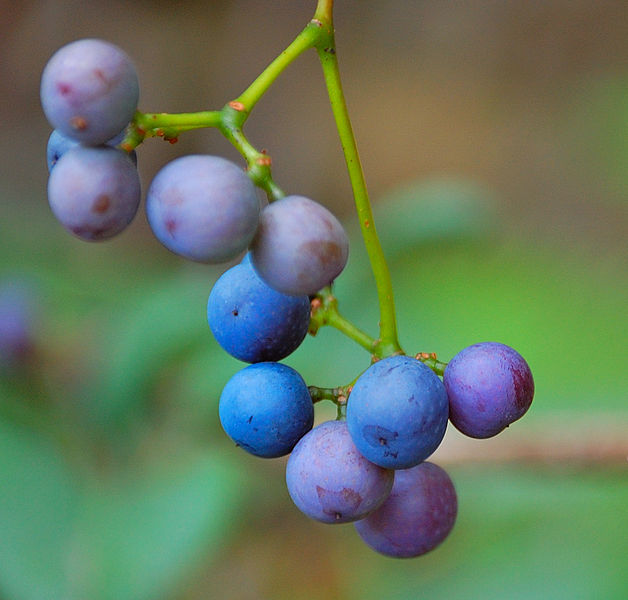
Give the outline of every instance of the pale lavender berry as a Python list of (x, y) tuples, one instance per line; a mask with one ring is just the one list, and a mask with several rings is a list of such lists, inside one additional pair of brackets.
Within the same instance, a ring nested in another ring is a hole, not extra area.
[(221, 157), (205, 155), (189, 155), (172, 160), (158, 172), (147, 191), (146, 208), (148, 221), (157, 239), (171, 251), (181, 256), (198, 262), (219, 263), (233, 259), (246, 249), (254, 236), (259, 220), (260, 206), (255, 187), (244, 171), (235, 164)]
[(118, 234), (130, 223), (137, 212), (141, 194), (139, 177), (136, 167), (125, 152), (108, 146), (94, 147), (78, 146), (69, 150), (59, 159), (50, 175), (48, 185), (48, 198), (53, 213), (64, 227), (79, 238), (88, 241), (97, 241), (107, 239)]
[(100, 145), (119, 133), (131, 120), (137, 107), (139, 95), (139, 84), (135, 67), (126, 53), (113, 44), (99, 39), (81, 39), (60, 48), (51, 58), (43, 70), (40, 93), (43, 110), (51, 125), (65, 135), (88, 145)]
[(344, 523), (361, 519), (381, 505), (390, 492), (394, 477), (394, 472), (375, 465), (362, 456), (351, 439), (345, 421), (329, 421), (320, 425), (305, 435), (295, 447), (288, 461), (286, 473), (286, 480), (289, 493), (297, 507), (305, 514), (313, 519), (326, 523)]
[(530, 368), (521, 355), (508, 346), (495, 342), (486, 342), (469, 346), (458, 353), (449, 363), (444, 372), (444, 383), (449, 401), (449, 417), (453, 425), (463, 433), (474, 438), (487, 438), (496, 435), (513, 422), (522, 417), (530, 407), (534, 393), (534, 382)]
[(263, 280), (274, 289), (288, 295), (312, 295), (331, 283), (343, 270), (348, 258), (348, 240), (345, 230), (333, 214), (322, 205), (306, 197), (293, 195), (285, 197), (265, 207), (260, 216), (260, 224), (251, 248), (251, 260), (255, 269)]

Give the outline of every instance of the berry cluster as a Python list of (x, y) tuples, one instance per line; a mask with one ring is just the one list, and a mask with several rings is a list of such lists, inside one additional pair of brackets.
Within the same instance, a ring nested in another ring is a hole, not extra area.
[[(323, 523), (355, 523), (356, 530), (367, 544), (384, 555), (414, 558), (441, 544), (453, 527), (457, 512), (457, 495), (447, 472), (426, 460), (441, 443), (449, 420), (462, 432), (477, 439), (495, 435), (523, 415), (532, 401), (534, 386), (530, 368), (516, 351), (500, 343), (479, 343), (463, 350), (446, 366), (443, 382), (429, 367), (412, 356), (394, 355), (374, 362), (350, 387), (345, 419), (324, 422), (312, 430), (313, 410), (307, 386), (296, 371), (278, 362), (255, 362), (233, 376), (224, 388), (219, 405), (222, 427), (238, 446), (255, 456), (274, 457), (290, 454), (285, 476), (290, 496), (299, 509), (308, 516)], [(216, 287), (209, 300), (210, 325), (215, 332), (235, 327), (233, 315), (250, 302), (250, 290), (235, 287), (237, 297), (217, 311)], [(237, 332), (227, 340), (217, 337), (222, 346), (236, 357), (255, 347), (255, 334), (248, 340)], [(243, 277), (263, 285), (247, 263), (230, 269), (222, 278)], [(268, 321), (277, 323), (279, 333), (285, 324), (271, 311), (259, 314), (249, 331)], [(219, 294), (224, 284), (220, 279), (216, 285)], [(235, 307), (230, 315), (226, 307)]]
[[(250, 364), (228, 380), (219, 400), (219, 417), (224, 430), (237, 445), (255, 456), (269, 458), (289, 455), (286, 476), (288, 492), (300, 511), (323, 523), (353, 523), (362, 539), (377, 551), (395, 557), (419, 556), (439, 545), (453, 528), (457, 512), (457, 497), (451, 478), (439, 467), (426, 461), (441, 443), (449, 420), (463, 433), (476, 438), (492, 437), (526, 413), (535, 389), (529, 367), (519, 354), (501, 343), (481, 343), (462, 350), (447, 366), (428, 354), (408, 356), (400, 350), (373, 352), (372, 364), (349, 385), (329, 390), (327, 396), (339, 406), (339, 418), (313, 427), (315, 392), (294, 369), (279, 362), (299, 347), (311, 326), (311, 307), (321, 303), (321, 293), (344, 269), (348, 254), (348, 238), (341, 224), (327, 208), (302, 195), (274, 196), (263, 209), (250, 176), (235, 164), (217, 156), (195, 155), (175, 159), (159, 171), (146, 193), (146, 215), (156, 237), (171, 251), (190, 260), (211, 263), (229, 262), (248, 250), (243, 260), (226, 271), (215, 284), (208, 298), (207, 318), (217, 342), (232, 356)], [(133, 127), (138, 96), (137, 74), (125, 53), (113, 45), (97, 40), (81, 40), (63, 47), (52, 58), (43, 72), (41, 98), (46, 115), (55, 129), (48, 144), (49, 183), (48, 194), (52, 210), (67, 230), (88, 241), (110, 238), (128, 225), (138, 209), (141, 191), (133, 154), (123, 139), (126, 127)]]
[(49, 170), (48, 197), (52, 211), (64, 227), (79, 238), (92, 241), (107, 239), (120, 233), (132, 220), (136, 214), (140, 203), (140, 180), (134, 163), (127, 153), (114, 147), (122, 140), (124, 129), (132, 118), (137, 107), (139, 87), (136, 71), (128, 56), (115, 45), (100, 40), (84, 39), (68, 44), (55, 53), (43, 71), (41, 85), (41, 101), (46, 116), (55, 129), (48, 140), (47, 157)]

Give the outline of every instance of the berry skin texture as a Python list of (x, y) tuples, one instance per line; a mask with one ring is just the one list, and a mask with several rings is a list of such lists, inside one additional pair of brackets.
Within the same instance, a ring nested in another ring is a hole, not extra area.
[(296, 444), (313, 426), (314, 413), (313, 404), (307, 386), (301, 377), (294, 369), (280, 363), (264, 362), (248, 366), (234, 375), (227, 383), (222, 392), (219, 403), (219, 417), (224, 430), (235, 443), (251, 454), (264, 458), (274, 458), (288, 454)]
[(51, 125), (64, 135), (87, 145), (100, 145), (119, 133), (131, 120), (137, 107), (139, 95), (139, 83), (135, 68), (126, 53), (111, 43), (96, 39), (83, 39), (71, 43), (59, 49), (51, 58), (45, 67), (42, 76), (40, 93), (43, 110)]
[(147, 193), (146, 206), (148, 221), (157, 239), (172, 252), (194, 261), (212, 263), (221, 263), (232, 259), (245, 250), (253, 238), (258, 225), (260, 206), (255, 187), (243, 170), (233, 163), (221, 157), (205, 155), (188, 155), (174, 160), (161, 169), (154, 178)]
[(266, 206), (261, 212), (259, 227), (251, 248), (251, 260), (257, 272), (268, 285), (283, 293), (291, 295), (312, 295), (331, 283), (342, 271), (347, 261), (349, 244), (345, 230), (333, 214), (323, 206), (305, 197), (293, 195), (285, 197)]
[(296, 506), (305, 514), (311, 518), (325, 523), (344, 523), (361, 519), (381, 505), (388, 496), (393, 483), (394, 472), (377, 466), (364, 458), (360, 453), (351, 439), (345, 421), (327, 421), (313, 429), (297, 444), (289, 458), (286, 473), (286, 480), (289, 493)]
[(118, 234), (130, 223), (137, 212), (141, 194), (139, 176), (133, 162), (124, 151), (105, 146), (97, 147), (88, 147), (78, 146), (69, 150), (59, 159), (50, 175), (48, 183), (48, 198), (52, 211), (63, 226), (77, 237), (87, 241), (98, 241), (110, 238)]
[(433, 463), (425, 462), (410, 469), (396, 471), (394, 485), (388, 498), (381, 507), (362, 520), (355, 523), (355, 528), (364, 542), (379, 553), (396, 558), (409, 558), (423, 555), (438, 546), (448, 536), (454, 525), (457, 514), (457, 497), (453, 483), (445, 471)]
[(233, 267), (225, 272), (214, 285), (208, 299), (207, 314), (210, 327), (216, 339), (223, 349), (236, 358), (246, 362), (278, 361), (295, 351), (306, 336), (310, 319), (310, 302), (308, 296), (290, 296), (282, 294), (271, 288), (257, 276), (251, 264), (247, 262)]
[(534, 393), (534, 383), (531, 371), (523, 357), (510, 347), (496, 342), (485, 342), (470, 346), (460, 351), (449, 363), (444, 372), (444, 382), (450, 405), (450, 419), (453, 425), (463, 433), (472, 438), (486, 438), (494, 436), (526, 413), (531, 404)]
[(448, 416), (448, 404), (445, 389), (440, 379), (424, 364), (411, 357), (398, 355), (385, 358), (371, 365), (357, 380), (350, 394), (347, 406), (347, 424), (353, 440), (361, 453), (371, 461), (383, 467), (397, 469), (407, 469), (423, 461), (436, 450), (445, 433)]

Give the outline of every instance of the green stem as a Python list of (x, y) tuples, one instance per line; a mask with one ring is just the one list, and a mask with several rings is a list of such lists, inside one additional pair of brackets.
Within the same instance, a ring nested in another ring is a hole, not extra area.
[(316, 44), (320, 35), (320, 28), (313, 20), (305, 28), (282, 53), (273, 60), (264, 70), (234, 102), (243, 105), (240, 109), (248, 115), (255, 105), (283, 71), (297, 58), (304, 52)]
[(418, 361), (422, 362), (438, 375), (442, 377), (443, 376), (448, 363), (438, 360), (435, 353), (426, 353), (422, 352), (415, 355), (415, 357)]
[(147, 132), (156, 130), (161, 128), (189, 130), (198, 128), (219, 127), (221, 120), (221, 115), (220, 111), (199, 111), (201, 112), (172, 114), (170, 113), (136, 113), (135, 122), (137, 126)]
[(310, 325), (310, 334), (315, 335), (320, 327), (326, 325), (332, 326), (357, 343), (370, 353), (375, 354), (379, 342), (367, 334), (341, 315), (338, 310), (338, 303), (336, 298), (331, 292), (331, 287), (326, 287), (318, 293), (316, 297), (312, 302), (312, 309)]
[(221, 111), (222, 118), (219, 125), (220, 131), (244, 157), (248, 166), (248, 175), (255, 184), (266, 192), (269, 202), (282, 198), (285, 194), (274, 181), (271, 169), (272, 161), (269, 155), (256, 149), (249, 141), (241, 129), (248, 114), (241, 110), (235, 101), (227, 104)]
[(322, 400), (329, 400), (337, 404), (346, 404), (348, 392), (346, 387), (327, 388), (323, 388), (315, 386), (308, 386), (308, 388), (313, 404)]
[(380, 338), (377, 343), (374, 352), (377, 356), (382, 357), (402, 352), (398, 339), (392, 284), (389, 271), (375, 227), (366, 184), (342, 88), (335, 48), (333, 25), (331, 18), (332, 0), (319, 0), (317, 14), (323, 23), (322, 29), (325, 35), (321, 35), (316, 46), (323, 71), (333, 114), (341, 142), (350, 179), (362, 234), (376, 283), (380, 312)]
[(139, 145), (147, 137), (160, 136), (174, 142), (179, 134), (185, 131), (202, 128), (215, 127), (230, 141), (247, 161), (249, 175), (253, 182), (265, 191), (270, 202), (276, 200), (285, 195), (272, 178), (271, 167), (272, 161), (268, 155), (257, 150), (248, 140), (243, 132), (243, 126), (255, 105), (285, 69), (304, 52), (316, 44), (321, 34), (320, 25), (313, 20), (304, 29), (282, 53), (270, 63), (243, 93), (220, 110), (173, 114), (165, 113), (136, 113), (131, 129), (121, 146), (129, 152)]
[(333, 0), (318, 0), (318, 2), (314, 17), (314, 20), (324, 23), (332, 24), (333, 16)]
[(371, 353), (375, 353), (377, 345), (377, 341), (354, 325), (349, 321), (336, 312), (329, 313), (327, 324), (335, 328), (354, 341)]

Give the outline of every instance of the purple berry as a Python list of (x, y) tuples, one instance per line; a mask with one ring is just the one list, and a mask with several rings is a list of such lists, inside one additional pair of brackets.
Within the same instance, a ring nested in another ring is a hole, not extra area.
[(63, 134), (87, 145), (100, 145), (119, 133), (132, 119), (138, 103), (139, 85), (136, 70), (128, 56), (119, 48), (111, 43), (96, 39), (83, 39), (71, 43), (58, 50), (51, 58), (44, 69), (41, 82), (41, 101), (45, 114), (52, 126)]
[(449, 400), (451, 422), (461, 432), (473, 438), (487, 438), (495, 435), (524, 415), (530, 406), (534, 395), (534, 383), (531, 371), (524, 358), (513, 349), (503, 344), (494, 342), (474, 344), (462, 350), (449, 362), (444, 374), (444, 382)]
[(351, 439), (344, 421), (328, 421), (318, 426), (301, 439), (294, 449), (288, 460), (286, 475), (287, 486), (291, 497), (298, 508), (309, 517), (325, 523), (342, 523), (354, 521), (362, 518), (380, 506), (388, 495), (392, 485), (394, 473), (370, 462), (361, 455)]
[(350, 394), (347, 406), (347, 424), (353, 440), (361, 453), (369, 460), (383, 467), (397, 469), (409, 468), (423, 461), (436, 450), (445, 433), (448, 416), (448, 404), (445, 389), (441, 381), (430, 368), (412, 357), (398, 355), (385, 358), (373, 364), (358, 378)]
[(220, 421), (227, 435), (246, 451), (256, 456), (267, 458), (283, 456), (289, 453), (300, 439), (312, 428), (314, 415), (313, 404), (307, 387), (300, 374), (290, 367), (277, 362), (264, 362), (248, 366), (234, 375), (225, 386), (220, 398), (219, 409)]
[(39, 306), (37, 291), (28, 281), (17, 278), (15, 279), (6, 279), (0, 283), (0, 370), (11, 369), (27, 363), (36, 345), (36, 329)]
[(251, 259), (255, 269), (268, 285), (283, 293), (293, 295), (312, 295), (331, 283), (343, 270), (348, 258), (348, 239), (343, 227), (333, 214), (323, 206), (307, 198), (300, 196), (288, 196), (267, 206), (262, 210), (258, 231), (253, 242)]
[(157, 173), (147, 193), (146, 206), (148, 221), (157, 239), (171, 251), (194, 261), (214, 263), (224, 262), (234, 258), (248, 247), (258, 226), (260, 206), (255, 187), (243, 170), (233, 163), (221, 157), (204, 155), (188, 155), (171, 161)]
[(443, 542), (453, 528), (457, 513), (457, 497), (452, 481), (443, 469), (432, 463), (424, 462), (410, 469), (396, 471), (394, 484), (389, 496), (382, 506), (362, 520), (355, 523), (355, 527), (362, 540), (376, 551), (388, 556), (399, 558), (415, 557), (429, 552)]
[(270, 287), (258, 277), (250, 263), (244, 261), (225, 272), (214, 285), (208, 299), (207, 312), (209, 325), (218, 343), (231, 355), (246, 362), (277, 361), (289, 355), (300, 345), (307, 333), (310, 320), (310, 302), (308, 296), (289, 296), (276, 291)]
[(48, 186), (48, 197), (52, 211), (64, 227), (79, 238), (89, 241), (97, 241), (107, 239), (119, 233), (131, 222), (137, 211), (141, 196), (139, 176), (135, 167), (128, 155), (123, 151), (106, 146), (96, 147), (88, 147), (78, 146), (67, 151), (56, 164), (50, 175)]

